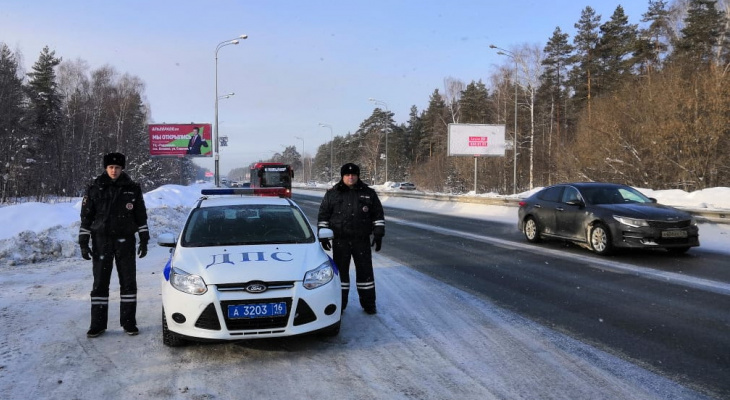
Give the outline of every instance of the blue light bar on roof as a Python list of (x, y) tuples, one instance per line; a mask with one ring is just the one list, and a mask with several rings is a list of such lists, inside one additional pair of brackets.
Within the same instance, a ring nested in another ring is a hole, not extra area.
[(286, 196), (287, 189), (283, 187), (273, 187), (269, 188), (226, 188), (204, 189), (200, 190), (202, 195), (240, 195), (263, 196), (279, 196), (281, 197)]

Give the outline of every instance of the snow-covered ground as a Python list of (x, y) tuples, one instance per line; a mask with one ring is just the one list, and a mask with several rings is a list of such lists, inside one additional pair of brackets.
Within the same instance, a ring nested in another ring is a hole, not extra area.
[[(51, 399), (163, 399), (290, 398), (353, 399), (376, 398), (401, 399), (525, 399), (542, 398), (565, 399), (701, 399), (706, 397), (663, 377), (448, 286), (375, 253), (374, 260), (378, 288), (379, 314), (370, 317), (354, 307), (345, 312), (340, 336), (330, 339), (307, 338), (256, 341), (237, 344), (193, 346), (173, 349), (162, 346), (160, 315), (160, 277), (169, 250), (155, 244), (158, 233), (179, 231), (190, 207), (199, 196), (201, 185), (187, 187), (168, 185), (144, 194), (153, 238), (148, 256), (138, 260), (138, 319), (141, 335), (128, 338), (117, 325), (118, 283), (112, 278), (109, 330), (99, 338), (89, 339), (84, 335), (89, 323), (89, 292), (91, 288), (91, 262), (81, 259), (77, 245), (79, 201), (53, 204), (28, 203), (0, 208), (0, 359), (0, 399), (36, 398)], [(516, 223), (516, 208), (408, 199), (381, 194), (386, 206), (403, 207)], [(643, 191), (665, 204), (730, 209), (730, 189), (709, 189), (711, 194)], [(730, 253), (730, 225), (700, 224), (702, 246)]]

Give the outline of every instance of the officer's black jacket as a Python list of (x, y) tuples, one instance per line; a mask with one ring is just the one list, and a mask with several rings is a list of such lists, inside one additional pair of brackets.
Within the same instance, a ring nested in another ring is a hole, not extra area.
[(140, 241), (146, 243), (149, 239), (149, 233), (147, 225), (147, 214), (143, 196), (140, 185), (132, 180), (126, 173), (122, 172), (119, 178), (114, 182), (106, 172), (95, 178), (93, 182), (87, 186), (86, 192), (82, 202), (81, 211), (81, 222), (79, 234), (79, 240), (88, 242), (91, 233), (114, 237), (127, 237), (132, 236), (139, 231)]
[(347, 238), (368, 237), (376, 227), (376, 233), (380, 236), (384, 235), (384, 213), (382, 205), (375, 191), (364, 183), (359, 180), (351, 189), (341, 181), (326, 192), (319, 209), (318, 218), (318, 228), (328, 228), (332, 229), (336, 238)]

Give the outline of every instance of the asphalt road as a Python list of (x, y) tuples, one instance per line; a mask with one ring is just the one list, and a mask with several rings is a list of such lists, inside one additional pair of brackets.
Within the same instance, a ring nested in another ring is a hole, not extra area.
[[(662, 251), (626, 251), (611, 257), (599, 257), (575, 245), (553, 242), (537, 245), (527, 244), (515, 225), (439, 215), (410, 210), (386, 208), (386, 236), (381, 253), (409, 267), (495, 303), (539, 323), (701, 392), (722, 398), (730, 398), (730, 273), (726, 256), (698, 248), (678, 257)], [(315, 222), (319, 198), (294, 196), (311, 220)]]

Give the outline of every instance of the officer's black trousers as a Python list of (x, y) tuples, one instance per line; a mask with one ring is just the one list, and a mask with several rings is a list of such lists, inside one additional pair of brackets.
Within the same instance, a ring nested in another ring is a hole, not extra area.
[(335, 263), (340, 271), (342, 286), (342, 310), (346, 309), (350, 285), (350, 277), (349, 272), (350, 260), (354, 261), (356, 272), (356, 282), (360, 303), (363, 308), (375, 307), (376, 301), (375, 287), (370, 242), (370, 236), (356, 238), (335, 238), (333, 241), (333, 259)]
[(120, 285), (120, 326), (125, 327), (136, 326), (137, 285), (136, 278), (136, 241), (134, 236), (128, 237), (109, 237), (95, 233), (92, 239), (93, 265), (93, 288), (91, 292), (91, 329), (107, 329), (109, 297), (109, 289), (113, 265), (115, 261)]

